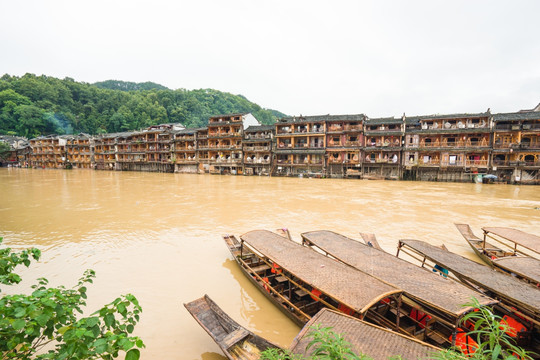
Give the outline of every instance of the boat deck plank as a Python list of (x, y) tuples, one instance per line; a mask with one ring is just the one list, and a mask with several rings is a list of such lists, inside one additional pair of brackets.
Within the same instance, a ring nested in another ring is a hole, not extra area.
[(395, 356), (400, 355), (402, 359), (424, 359), (431, 358), (439, 349), (430, 345), (404, 336), (396, 333), (328, 309), (323, 309), (308, 322), (294, 340), (290, 347), (291, 353), (306, 355), (310, 355), (305, 351), (307, 344), (313, 339), (308, 336), (313, 326), (318, 325), (322, 327), (331, 327), (333, 331), (342, 334), (347, 342), (351, 343), (351, 349), (357, 354), (365, 354), (376, 360), (386, 360)]
[(327, 257), (314, 251), (307, 249), (301, 245), (272, 232), (264, 230), (254, 230), (240, 236), (246, 244), (306, 283), (333, 297), (333, 298), (358, 312), (363, 313), (380, 300), (392, 294), (400, 294), (400, 290), (373, 277)]
[(411, 297), (435, 307), (457, 318), (462, 314), (468, 312), (471, 308), (462, 307), (474, 296), (483, 304), (492, 304), (498, 302), (492, 299), (466, 287), (452, 280), (444, 278), (436, 273), (412, 264), (406, 261), (342, 235), (331, 231), (313, 231), (300, 234), (304, 239), (345, 263), (373, 276), (402, 290)]
[(540, 316), (540, 289), (534, 286), (525, 283), (509, 275), (500, 272), (448, 251), (444, 251), (437, 247), (423, 241), (406, 239), (408, 240), (400, 240), (401, 243), (421, 254), (430, 260), (446, 268), (458, 276), (466, 279), (471, 282), (496, 294), (499, 298), (506, 299), (514, 302)]

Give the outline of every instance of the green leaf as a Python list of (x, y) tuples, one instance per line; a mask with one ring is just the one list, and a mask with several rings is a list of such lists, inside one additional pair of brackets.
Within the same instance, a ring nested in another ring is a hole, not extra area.
[(23, 319), (18, 319), (14, 321), (13, 320), (12, 326), (14, 330), (21, 330), (26, 324), (25, 320)]
[(86, 319), (86, 323), (88, 327), (92, 327), (98, 324), (100, 320), (98, 317), (91, 317)]
[(140, 356), (140, 351), (137, 349), (131, 349), (126, 353), (125, 360), (139, 360)]
[(498, 359), (499, 355), (501, 351), (501, 345), (497, 344), (494, 349), (492, 355), (491, 359), (494, 360)]
[(115, 322), (115, 318), (113, 314), (110, 313), (106, 315), (104, 319), (105, 325), (108, 327), (112, 326)]
[(50, 318), (48, 315), (44, 314), (42, 314), (35, 319), (38, 324), (42, 327), (44, 327), (46, 325)]
[(15, 310), (14, 317), (23, 317), (26, 313), (26, 309), (24, 308), (16, 308)]
[(134, 330), (134, 326), (130, 324), (128, 324), (126, 330), (127, 328), (127, 332), (131, 334)]
[(70, 326), (64, 326), (58, 329), (58, 333), (61, 335), (64, 335), (66, 331), (70, 329)]
[(125, 316), (126, 312), (126, 308), (124, 304), (125, 303), (119, 303), (117, 307), (119, 313)]

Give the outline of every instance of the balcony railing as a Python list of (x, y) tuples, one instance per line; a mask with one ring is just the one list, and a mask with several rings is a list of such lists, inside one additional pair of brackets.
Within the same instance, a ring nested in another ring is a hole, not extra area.
[(254, 152), (263, 151), (270, 151), (270, 147), (268, 146), (256, 146), (254, 147), (244, 147), (244, 151), (250, 151)]
[(472, 167), (476, 167), (480, 166), (481, 167), (485, 167), (488, 165), (488, 161), (486, 160), (466, 160), (465, 163), (466, 166)]
[(271, 163), (270, 159), (265, 160), (265, 159), (258, 158), (256, 159), (252, 159), (248, 157), (244, 160), (245, 165), (246, 164), (269, 164)]
[(224, 158), (219, 158), (215, 159), (210, 159), (218, 163), (242, 163), (242, 159), (238, 158), (222, 159)]
[(362, 129), (362, 125), (353, 125), (347, 124), (342, 128), (346, 131), (355, 131), (353, 130), (361, 131)]
[(245, 139), (248, 140), (266, 139), (270, 139), (271, 138), (271, 134), (247, 134), (246, 136), (245, 134)]
[(293, 161), (294, 164), (299, 165), (323, 165), (323, 161), (321, 160), (306, 160), (308, 159), (301, 160), (297, 159)]
[(488, 147), (490, 143), (486, 140), (476, 141), (464, 140), (466, 141), (460, 140), (456, 142), (448, 142), (435, 140), (431, 142), (420, 141), (419, 147), (424, 148), (452, 148), (475, 147)]

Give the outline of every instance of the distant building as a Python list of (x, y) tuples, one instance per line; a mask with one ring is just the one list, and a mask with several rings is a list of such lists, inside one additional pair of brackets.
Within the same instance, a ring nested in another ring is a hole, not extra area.
[(23, 166), (27, 165), (29, 160), (31, 151), (30, 146), (28, 139), (21, 137), (6, 135), (0, 135), (0, 141), (9, 145), (10, 149), (9, 153), (5, 159), (0, 159), (0, 166)]
[(352, 177), (370, 179), (399, 179), (441, 181), (477, 181), (487, 174), (501, 182), (540, 184), (540, 104), (533, 109), (510, 113), (493, 114), (489, 111), (471, 114), (428, 115), (379, 118), (370, 118), (363, 114), (284, 117), (272, 125), (262, 125), (249, 113), (227, 114), (210, 117), (207, 128), (185, 129), (180, 124), (161, 124), (137, 131), (92, 136), (85, 134), (62, 136), (50, 135), (28, 140), (23, 138), (0, 136), (0, 140), (10, 144), (11, 152), (6, 164), (26, 164), (38, 168), (93, 168), (99, 170), (153, 171), (162, 172), (325, 177)]

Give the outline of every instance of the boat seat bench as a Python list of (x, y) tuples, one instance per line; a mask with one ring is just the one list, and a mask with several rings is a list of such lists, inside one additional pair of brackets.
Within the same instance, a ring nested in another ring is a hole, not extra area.
[(244, 329), (240, 328), (230, 333), (220, 341), (226, 348), (228, 348), (241, 340), (249, 335), (249, 332)]
[(252, 267), (253, 272), (257, 273), (261, 273), (262, 272), (270, 269), (270, 265), (269, 267), (267, 264), (263, 264), (261, 265)]

